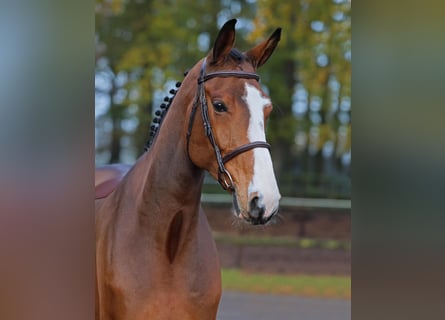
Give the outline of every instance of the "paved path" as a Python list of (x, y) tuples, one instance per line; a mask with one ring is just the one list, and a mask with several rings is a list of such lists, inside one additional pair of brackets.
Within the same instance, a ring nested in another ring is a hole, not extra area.
[(351, 320), (351, 305), (350, 300), (329, 299), (315, 298), (307, 298), (291, 296), (284, 296), (268, 295), (232, 292), (224, 292), (222, 298), (217, 318), (217, 320), (314, 320)]

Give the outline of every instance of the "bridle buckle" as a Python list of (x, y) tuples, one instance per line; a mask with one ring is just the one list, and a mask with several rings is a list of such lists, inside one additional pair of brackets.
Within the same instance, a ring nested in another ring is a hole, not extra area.
[(225, 191), (234, 191), (233, 182), (233, 180), (229, 172), (224, 168), (223, 169), (219, 168), (218, 171), (218, 181)]

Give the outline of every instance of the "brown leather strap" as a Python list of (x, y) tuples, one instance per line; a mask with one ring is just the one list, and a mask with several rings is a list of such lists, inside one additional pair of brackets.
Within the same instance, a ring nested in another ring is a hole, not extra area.
[(237, 148), (229, 153), (227, 155), (223, 156), (222, 161), (224, 164), (232, 159), (238, 155), (242, 153), (252, 149), (261, 147), (262, 148), (266, 148), (270, 150), (270, 146), (271, 145), (266, 142), (260, 141), (256, 141), (241, 146)]
[(261, 80), (260, 79), (260, 78), (257, 74), (253, 73), (238, 71), (220, 71), (218, 72), (208, 73), (198, 80), (198, 84), (200, 84), (209, 80), (216, 77), (234, 77), (241, 78), (254, 79), (257, 81)]

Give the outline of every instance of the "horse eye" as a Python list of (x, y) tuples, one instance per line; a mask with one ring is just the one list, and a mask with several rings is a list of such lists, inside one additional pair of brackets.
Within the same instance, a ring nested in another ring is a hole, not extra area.
[(224, 103), (220, 102), (214, 102), (213, 105), (216, 112), (227, 112), (227, 108)]

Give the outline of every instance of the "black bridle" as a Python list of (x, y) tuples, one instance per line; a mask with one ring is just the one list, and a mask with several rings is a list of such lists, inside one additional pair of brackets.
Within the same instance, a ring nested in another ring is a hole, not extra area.
[(224, 190), (234, 191), (233, 181), (231, 176), (225, 167), (224, 164), (240, 154), (254, 148), (266, 148), (270, 150), (270, 145), (264, 141), (259, 141), (251, 142), (236, 148), (224, 156), (222, 156), (219, 148), (215, 140), (209, 117), (207, 101), (204, 87), (204, 83), (209, 80), (218, 77), (233, 77), (259, 80), (258, 74), (239, 71), (222, 71), (205, 74), (206, 64), (206, 59), (204, 59), (202, 64), (198, 81), (198, 87), (194, 102), (192, 107), (187, 134), (187, 152), (189, 152), (189, 145), (194, 118), (194, 117), (199, 104), (201, 107), (201, 112), (205, 133), (209, 140), (214, 150), (218, 166), (218, 181)]

